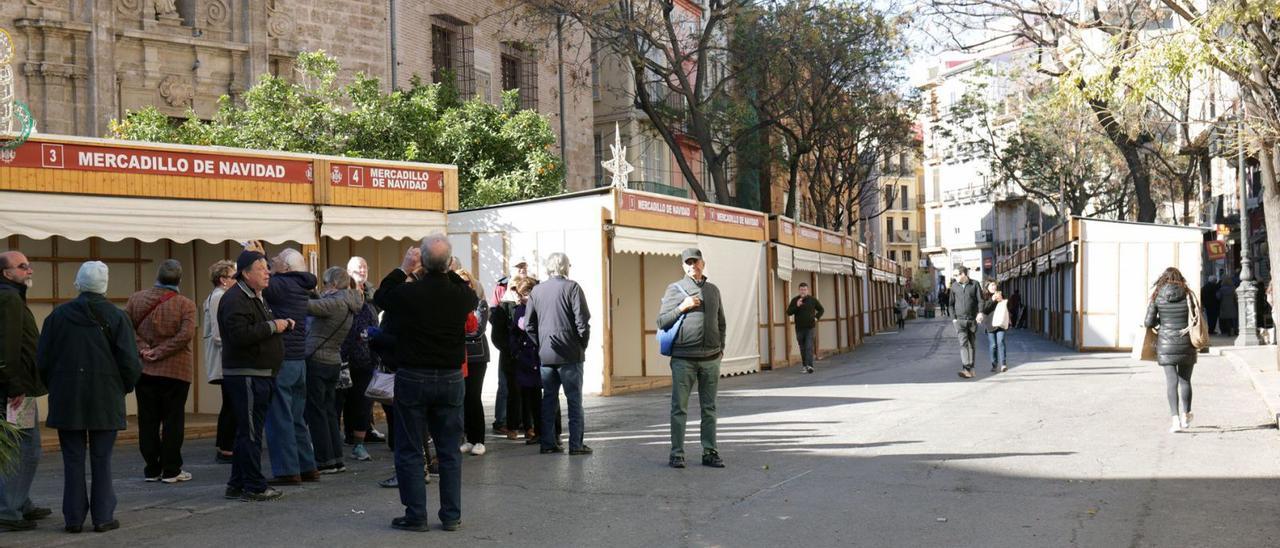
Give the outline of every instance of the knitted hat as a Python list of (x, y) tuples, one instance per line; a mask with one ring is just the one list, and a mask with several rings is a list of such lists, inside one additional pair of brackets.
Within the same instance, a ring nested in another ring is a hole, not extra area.
[(266, 259), (265, 255), (258, 252), (245, 250), (241, 252), (236, 261), (237, 270), (236, 275), (236, 279), (243, 279), (243, 274), (249, 270), (257, 261)]
[(82, 264), (76, 276), (74, 284), (79, 291), (84, 292), (100, 294), (105, 294), (108, 286), (108, 266), (104, 263), (100, 261), (89, 261)]

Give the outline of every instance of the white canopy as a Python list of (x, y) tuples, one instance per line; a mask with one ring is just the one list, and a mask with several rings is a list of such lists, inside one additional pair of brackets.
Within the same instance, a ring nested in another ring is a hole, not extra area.
[(776, 245), (777, 259), (777, 268), (776, 266), (777, 277), (785, 281), (791, 282), (793, 267), (793, 248), (783, 245)]
[(0, 236), (21, 235), (36, 239), (59, 236), (74, 240), (82, 240), (93, 237), (116, 241), (132, 238), (147, 242), (168, 239), (178, 243), (200, 240), (208, 242), (262, 240), (273, 243), (293, 242), (316, 244), (314, 208), (310, 205), (111, 197), (46, 193), (0, 192)]
[(822, 272), (821, 264), (820, 253), (801, 249), (794, 249), (794, 270), (812, 272)]
[(619, 226), (614, 226), (613, 249), (617, 252), (679, 256), (684, 249), (694, 247), (699, 247), (699, 241), (696, 235), (676, 232), (659, 231)]
[(365, 238), (381, 239), (385, 238), (406, 239), (420, 239), (434, 232), (446, 233), (448, 229), (446, 215), (442, 212), (432, 211), (387, 209), (335, 206), (322, 206), (321, 211), (321, 236), (333, 238), (350, 238), (358, 240)]
[(831, 274), (842, 274), (851, 275), (853, 272), (852, 263), (852, 259), (843, 257), (837, 255), (822, 253), (820, 256), (820, 267), (822, 273)]

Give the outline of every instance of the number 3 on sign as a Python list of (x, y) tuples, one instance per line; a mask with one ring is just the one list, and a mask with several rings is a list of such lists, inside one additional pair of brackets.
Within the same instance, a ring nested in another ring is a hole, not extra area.
[(59, 144), (42, 144), (42, 167), (49, 168), (64, 168), (64, 162), (63, 145)]

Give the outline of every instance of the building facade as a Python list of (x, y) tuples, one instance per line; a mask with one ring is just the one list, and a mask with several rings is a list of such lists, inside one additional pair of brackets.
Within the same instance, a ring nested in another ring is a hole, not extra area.
[[(432, 82), (452, 73), (464, 95), (499, 101), (502, 90), (520, 88), (522, 106), (538, 110), (561, 136), (560, 71), (591, 49), (584, 34), (571, 29), (562, 36), (563, 63), (554, 32), (516, 24), (496, 1), (465, 0), (96, 0), (7, 0), (0, 3), (0, 25), (12, 34), (17, 55), (14, 63), (16, 98), (29, 104), (39, 132), (104, 137), (112, 120), (151, 104), (173, 118), (185, 117), (189, 109), (204, 119), (212, 116), (222, 95), (237, 98), (264, 74), (290, 77), (297, 53), (321, 49), (341, 60), (345, 79), (360, 71), (381, 80), (387, 90), (408, 85), (415, 75)], [(565, 85), (563, 151), (568, 170), (568, 190), (591, 187), (593, 151), (590, 137), (593, 107), (589, 88)]]
[(921, 244), (923, 237), (922, 213), (919, 208), (922, 202), (920, 192), (920, 181), (923, 171), (919, 155), (912, 150), (884, 158), (882, 168), (882, 195), (885, 201), (883, 213), (877, 221), (883, 225), (877, 252), (904, 266), (906, 278), (911, 279), (920, 268), (919, 264)]

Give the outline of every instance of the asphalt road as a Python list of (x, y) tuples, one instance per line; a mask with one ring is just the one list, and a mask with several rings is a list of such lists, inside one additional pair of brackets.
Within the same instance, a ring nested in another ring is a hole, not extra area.
[[(185, 450), (193, 482), (175, 485), (143, 483), (136, 446), (117, 446), (115, 470), (121, 530), (103, 534), (60, 532), (61, 463), (57, 454), (45, 455), (33, 494), (37, 503), (56, 509), (37, 531), (0, 534), (0, 546), (82, 544), (98, 546), (395, 546), (402, 545), (647, 546), (1280, 546), (1280, 440), (1253, 388), (1223, 359), (1203, 356), (1194, 376), (1196, 424), (1190, 433), (1169, 434), (1161, 371), (1117, 355), (1078, 355), (1019, 331), (1009, 337), (1010, 372), (964, 380), (957, 378), (958, 354), (946, 320), (918, 320), (903, 333), (880, 334), (852, 353), (818, 362), (817, 374), (803, 375), (795, 368), (725, 379), (720, 382), (720, 445), (727, 469), (704, 468), (691, 458), (688, 470), (668, 469), (668, 395), (664, 392), (587, 400), (588, 443), (597, 451), (593, 456), (542, 455), (522, 443), (491, 439), (489, 455), (464, 459), (463, 530), (421, 533), (392, 531), (389, 520), (401, 514), (397, 491), (375, 486), (392, 471), (386, 447), (373, 448), (374, 463), (347, 462), (351, 472), (299, 488), (287, 488), (285, 498), (271, 503), (242, 503), (221, 498), (229, 467), (213, 464), (211, 440), (191, 441)], [(693, 401), (687, 445), (696, 456), (698, 426)], [(428, 489), (430, 514), (438, 510), (435, 488)]]

